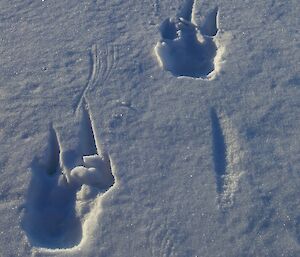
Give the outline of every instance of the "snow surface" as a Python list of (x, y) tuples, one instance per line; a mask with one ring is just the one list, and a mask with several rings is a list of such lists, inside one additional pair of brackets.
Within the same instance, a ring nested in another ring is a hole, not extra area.
[[(0, 80), (0, 257), (28, 256), (89, 257), (123, 257), (174, 256), (183, 257), (300, 256), (300, 128), (300, 77), (299, 73), (300, 47), (300, 5), (298, 0), (281, 1), (267, 0), (244, 1), (218, 0), (80, 0), (1, 0), (0, 5), (1, 53)], [(197, 55), (206, 58), (205, 65), (199, 70)], [(208, 51), (202, 51), (207, 44), (211, 46)], [(184, 68), (185, 73), (176, 72)]]

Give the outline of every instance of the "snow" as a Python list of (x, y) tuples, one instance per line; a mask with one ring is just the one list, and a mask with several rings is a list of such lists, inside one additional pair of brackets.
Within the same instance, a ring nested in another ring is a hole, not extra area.
[(300, 256), (300, 225), (299, 174), (300, 160), (299, 25), (300, 6), (297, 0), (285, 1), (179, 0), (105, 1), (101, 0), (67, 1), (3, 0), (0, 4), (0, 61), (0, 166), (1, 170), (0, 191), (0, 256), (64, 257), (153, 256), (205, 257), (218, 256)]

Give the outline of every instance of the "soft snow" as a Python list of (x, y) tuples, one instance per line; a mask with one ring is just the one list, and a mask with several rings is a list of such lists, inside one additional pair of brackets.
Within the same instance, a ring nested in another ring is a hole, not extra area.
[(0, 52), (1, 56), (0, 77), (0, 257), (49, 257), (149, 257), (183, 257), (300, 256), (300, 143), (300, 82), (299, 69), (300, 51), (299, 20), (300, 5), (298, 0), (283, 1), (265, 0), (246, 1), (188, 0), (78, 0), (2, 0), (0, 4)]

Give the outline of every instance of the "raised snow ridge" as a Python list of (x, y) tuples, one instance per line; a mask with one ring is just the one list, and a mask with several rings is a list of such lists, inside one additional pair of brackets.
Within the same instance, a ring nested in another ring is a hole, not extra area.
[(211, 110), (212, 141), (212, 147), (216, 184), (217, 198), (219, 207), (223, 210), (230, 207), (234, 204), (234, 198), (239, 186), (239, 181), (244, 172), (242, 166), (242, 161), (244, 154), (243, 150), (241, 148), (237, 134), (230, 121), (227, 116), (221, 113), (219, 115), (213, 107)]

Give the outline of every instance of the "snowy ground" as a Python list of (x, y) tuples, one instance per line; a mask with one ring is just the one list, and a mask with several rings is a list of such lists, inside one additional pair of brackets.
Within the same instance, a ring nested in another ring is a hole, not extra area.
[(0, 5), (0, 172), (0, 257), (28, 256), (105, 257), (169, 257), (174, 256), (183, 257), (300, 256), (300, 90), (299, 62), (300, 58), (300, 5), (298, 0), (283, 1), (267, 0), (244, 1), (222, 0), (81, 0), (1, 0)]

